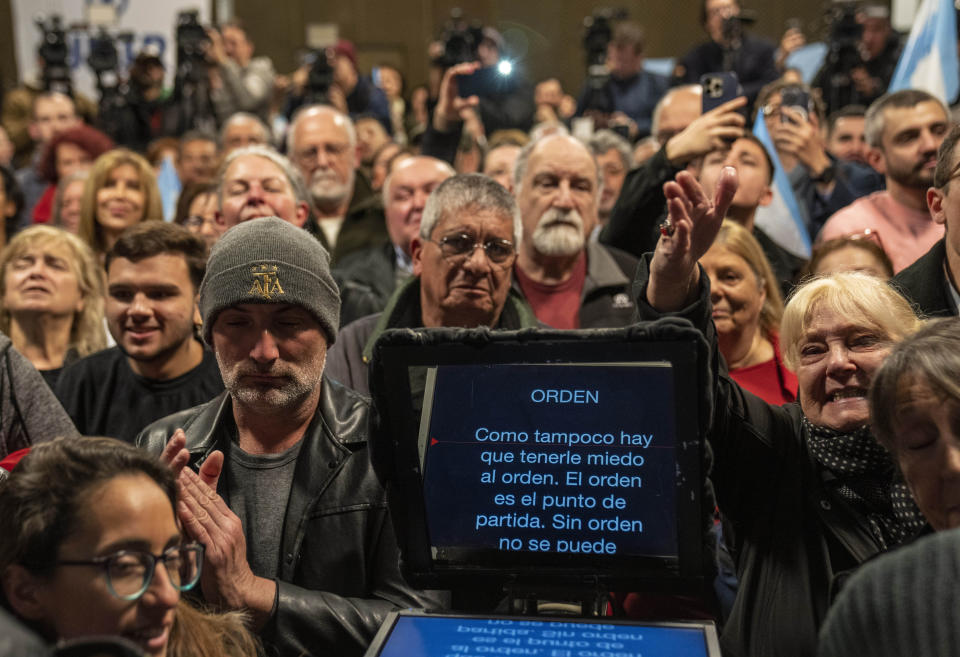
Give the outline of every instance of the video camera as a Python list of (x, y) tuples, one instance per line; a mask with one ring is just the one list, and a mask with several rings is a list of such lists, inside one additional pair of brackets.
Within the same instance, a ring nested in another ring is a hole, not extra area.
[(199, 21), (197, 9), (178, 12), (176, 27), (177, 59), (177, 79), (196, 81), (205, 76), (207, 70), (206, 51), (210, 41), (205, 29)]
[(216, 122), (210, 98), (209, 68), (206, 56), (210, 39), (204, 26), (200, 23), (197, 10), (187, 10), (177, 13), (176, 34), (177, 56), (174, 88), (164, 119), (164, 131), (168, 134), (178, 135), (190, 129), (214, 130)]
[(303, 59), (303, 64), (311, 66), (309, 71), (304, 91), (304, 104), (320, 104), (329, 102), (329, 92), (334, 80), (334, 69), (330, 62), (330, 57), (325, 47), (308, 52)]
[(859, 48), (863, 29), (862, 25), (857, 19), (858, 6), (854, 0), (834, 0), (824, 15), (829, 30), (827, 40), (829, 45), (824, 68), (828, 73), (823, 79), (823, 94), (828, 106), (832, 110), (849, 103), (859, 102), (849, 72), (862, 65), (863, 61)]
[(34, 22), (43, 34), (42, 42), (38, 49), (38, 54), (43, 62), (43, 85), (45, 91), (55, 91), (69, 95), (73, 92), (68, 61), (68, 46), (66, 40), (66, 32), (63, 25), (61, 16), (55, 14), (47, 18), (39, 15)]
[(96, 77), (98, 88), (102, 96), (107, 90), (116, 90), (121, 84), (121, 79), (116, 42), (119, 41), (123, 42), (128, 50), (134, 36), (132, 32), (123, 32), (113, 35), (102, 25), (90, 38), (90, 52), (87, 59), (87, 63)]
[(599, 8), (583, 20), (584, 30), (583, 45), (586, 57), (587, 77), (587, 93), (585, 109), (607, 114), (613, 112), (613, 101), (608, 88), (609, 73), (606, 67), (607, 50), (613, 34), (612, 21), (626, 19), (627, 13), (626, 9)]
[(857, 21), (857, 4), (851, 0), (836, 0), (828, 13), (830, 28), (828, 43), (831, 61), (836, 61), (841, 69), (848, 70), (861, 64), (862, 60), (859, 49), (863, 28), (862, 24)]
[(445, 26), (441, 39), (445, 48), (437, 63), (444, 67), (448, 67), (462, 63), (476, 61), (478, 57), (478, 48), (483, 39), (483, 25), (478, 21), (466, 21), (463, 14), (462, 10), (454, 8), (451, 12), (451, 17)]

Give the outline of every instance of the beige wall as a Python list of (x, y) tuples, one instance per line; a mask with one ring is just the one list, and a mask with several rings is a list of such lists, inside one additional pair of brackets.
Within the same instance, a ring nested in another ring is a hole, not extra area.
[[(311, 22), (333, 22), (339, 24), (341, 35), (354, 41), (357, 46), (361, 68), (366, 72), (376, 63), (394, 63), (407, 72), (408, 83), (417, 84), (426, 80), (427, 65), (425, 51), (428, 43), (438, 36), (453, 7), (460, 7), (468, 18), (476, 18), (499, 29), (511, 43), (525, 46), (524, 62), (533, 81), (555, 74), (568, 90), (578, 89), (584, 75), (584, 56), (581, 44), (583, 19), (597, 6), (625, 6), (633, 19), (646, 27), (649, 57), (678, 56), (705, 38), (699, 24), (699, 3), (695, 0), (650, 0), (625, 3), (578, 0), (427, 0), (400, 2), (381, 0), (322, 1), (316, 0), (235, 0), (236, 14), (243, 18), (261, 53), (271, 55), (280, 71), (290, 71), (294, 65), (293, 48), (304, 44), (304, 25)], [(760, 0), (754, 0), (759, 20), (754, 31), (778, 41), (788, 18), (798, 17), (811, 27), (809, 36), (816, 36), (821, 3), (771, 0), (760, 5)]]
[[(652, 57), (679, 55), (705, 38), (699, 24), (699, 3), (695, 0), (649, 0), (624, 3), (577, 0), (409, 0), (397, 2), (385, 0), (234, 0), (236, 14), (244, 19), (260, 53), (272, 56), (279, 71), (288, 72), (295, 67), (295, 48), (304, 46), (304, 26), (311, 22), (333, 22), (339, 24), (341, 35), (353, 40), (357, 46), (361, 68), (366, 72), (376, 63), (394, 63), (407, 72), (408, 83), (415, 84), (426, 81), (427, 67), (425, 52), (428, 43), (439, 34), (453, 7), (461, 7), (468, 16), (498, 27), (511, 43), (524, 48), (523, 60), (533, 81), (555, 74), (569, 91), (577, 89), (583, 79), (582, 20), (597, 6), (626, 6), (632, 18), (645, 26), (648, 38), (648, 54)], [(759, 21), (753, 31), (777, 41), (788, 18), (800, 17), (808, 27), (808, 37), (815, 37), (822, 28), (820, 14), (822, 3), (781, 0), (752, 0), (751, 7), (757, 10)], [(16, 76), (9, 0), (0, 0), (0, 74), (5, 85), (12, 86)]]

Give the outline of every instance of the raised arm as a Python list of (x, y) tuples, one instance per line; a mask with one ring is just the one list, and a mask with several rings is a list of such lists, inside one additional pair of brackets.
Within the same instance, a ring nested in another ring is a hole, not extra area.
[(718, 232), (726, 212), (737, 190), (738, 182), (736, 170), (726, 166), (721, 173), (714, 198), (710, 200), (693, 176), (685, 171), (678, 174), (675, 180), (664, 184), (664, 195), (667, 200), (668, 216), (661, 229), (661, 235), (650, 265), (650, 276), (646, 291), (646, 300), (653, 308), (664, 313), (678, 311), (696, 300), (699, 293), (699, 278), (698, 260), (710, 247)]

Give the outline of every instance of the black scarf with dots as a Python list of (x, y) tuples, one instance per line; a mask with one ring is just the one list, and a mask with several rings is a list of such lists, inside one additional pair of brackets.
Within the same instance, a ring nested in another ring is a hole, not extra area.
[(926, 522), (911, 496), (889, 454), (875, 439), (866, 425), (848, 434), (812, 424), (805, 416), (803, 422), (809, 448), (815, 461), (835, 475), (840, 483), (836, 491), (843, 499), (866, 517), (875, 535), (885, 549), (897, 545), (914, 536), (925, 526)]

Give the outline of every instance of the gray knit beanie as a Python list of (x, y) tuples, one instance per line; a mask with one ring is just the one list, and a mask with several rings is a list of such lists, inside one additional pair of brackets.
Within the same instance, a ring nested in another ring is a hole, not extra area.
[(219, 313), (230, 306), (253, 303), (284, 303), (300, 305), (312, 313), (320, 323), (328, 337), (328, 346), (335, 342), (339, 323), (340, 301), (339, 290), (330, 272), (329, 255), (320, 242), (304, 230), (276, 217), (266, 217), (243, 222), (229, 229), (212, 248), (198, 295), (198, 303), (203, 322), (203, 338), (212, 346), (212, 327)]
[(949, 657), (960, 654), (960, 530), (954, 529), (933, 534), (872, 560), (859, 568), (846, 584), (828, 614), (821, 631), (818, 655), (822, 657)]

